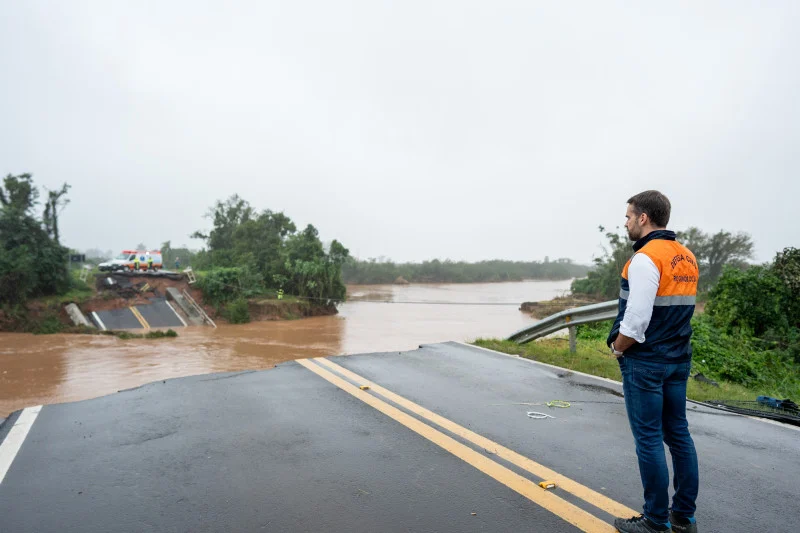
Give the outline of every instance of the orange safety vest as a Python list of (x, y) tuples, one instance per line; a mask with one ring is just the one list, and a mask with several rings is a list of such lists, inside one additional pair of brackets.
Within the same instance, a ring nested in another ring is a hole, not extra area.
[[(634, 251), (647, 255), (653, 262), (660, 272), (660, 279), (650, 322), (645, 333), (645, 342), (634, 346), (625, 351), (625, 356), (635, 358), (667, 363), (682, 362), (691, 359), (691, 320), (694, 311), (699, 277), (699, 268), (694, 254), (686, 247), (674, 240), (675, 233), (665, 230), (657, 230), (634, 244)], [(628, 282), (628, 270), (632, 260), (628, 260), (622, 272), (618, 315), (608, 341), (613, 342), (617, 335), (624, 315), (630, 288)]]

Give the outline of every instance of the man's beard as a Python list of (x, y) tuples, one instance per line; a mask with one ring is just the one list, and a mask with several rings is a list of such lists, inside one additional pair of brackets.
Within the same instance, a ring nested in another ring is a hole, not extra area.
[[(627, 230), (629, 238), (631, 241), (635, 241), (639, 240), (641, 232), (639, 228), (634, 228), (633, 230), (629, 229)], [(636, 232), (638, 233), (633, 233)]]

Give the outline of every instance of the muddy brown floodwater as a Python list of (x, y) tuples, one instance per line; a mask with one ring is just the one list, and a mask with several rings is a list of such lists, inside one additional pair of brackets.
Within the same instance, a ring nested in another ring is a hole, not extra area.
[(562, 295), (569, 289), (570, 281), (530, 281), (512, 283), (472, 284), (349, 286), (348, 302), (340, 306), (339, 315), (290, 321), (258, 322), (235, 326), (223, 325), (216, 329), (195, 327), (179, 329), (179, 338), (152, 340), (121, 340), (114, 337), (82, 335), (40, 335), (0, 333), (0, 418), (26, 406), (88, 399), (162, 379), (209, 373), (271, 368), (278, 363), (293, 359), (343, 354), (410, 350), (421, 344), (453, 340), (468, 341), (480, 337), (503, 337), (535, 321), (517, 309), (522, 301), (539, 301)]

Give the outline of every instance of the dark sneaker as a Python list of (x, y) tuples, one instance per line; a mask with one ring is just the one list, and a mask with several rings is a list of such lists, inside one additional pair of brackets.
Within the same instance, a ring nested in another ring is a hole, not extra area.
[(639, 516), (628, 519), (615, 518), (614, 525), (620, 533), (670, 533), (670, 528), (663, 526), (659, 526), (643, 516)]
[(697, 525), (695, 521), (682, 517), (670, 512), (670, 520), (672, 527), (673, 533), (697, 533), (698, 531)]

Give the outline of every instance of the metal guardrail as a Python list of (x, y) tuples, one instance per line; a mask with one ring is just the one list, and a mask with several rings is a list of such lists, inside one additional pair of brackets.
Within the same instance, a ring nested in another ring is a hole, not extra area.
[(613, 319), (618, 315), (618, 300), (606, 302), (568, 309), (547, 317), (533, 325), (518, 331), (507, 338), (508, 340), (523, 344), (545, 336), (565, 328), (570, 328), (570, 349), (574, 354), (575, 348), (575, 331), (574, 326)]

